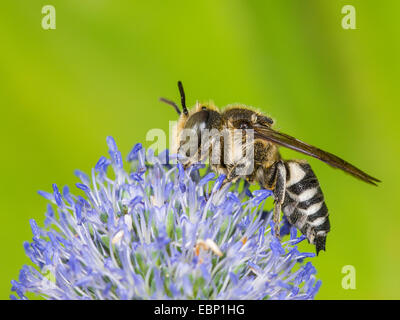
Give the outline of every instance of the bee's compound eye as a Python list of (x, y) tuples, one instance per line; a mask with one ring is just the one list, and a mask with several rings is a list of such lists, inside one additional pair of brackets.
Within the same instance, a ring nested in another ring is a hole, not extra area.
[(203, 110), (207, 110), (207, 107), (206, 106), (202, 106), (201, 109)]
[(191, 129), (197, 136), (199, 143), (200, 143), (203, 130), (207, 128), (207, 125), (209, 117), (209, 111), (205, 110), (203, 110), (193, 114), (188, 120), (185, 125), (184, 129)]

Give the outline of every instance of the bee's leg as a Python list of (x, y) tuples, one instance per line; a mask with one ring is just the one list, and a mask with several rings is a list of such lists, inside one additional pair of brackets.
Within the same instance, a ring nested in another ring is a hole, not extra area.
[(231, 182), (235, 182), (243, 176), (240, 174), (239, 173), (243, 172), (243, 168), (247, 167), (246, 166), (246, 164), (241, 162), (236, 164), (235, 164), (228, 167), (227, 169), (227, 173), (226, 177), (224, 181), (221, 185), (220, 189), (221, 189), (226, 185)]
[(275, 200), (274, 205), (273, 217), (274, 227), (274, 232), (278, 239), (280, 239), (280, 231), (279, 226), (280, 220), (281, 204)]
[(195, 163), (193, 160), (193, 162), (189, 161), (184, 164), (183, 165), (184, 170), (186, 171), (191, 165)]
[(200, 162), (200, 161), (204, 160), (205, 156), (206, 155), (202, 154), (200, 150), (197, 150), (195, 154), (194, 155), (190, 157), (185, 159), (184, 163), (182, 163), (183, 167), (185, 171), (191, 166), (196, 163)]
[(281, 160), (274, 164), (271, 172), (273, 172), (273, 178), (272, 176), (273, 182), (274, 206), (273, 217), (274, 227), (274, 231), (277, 237), (280, 238), (280, 233), (279, 226), (281, 209), (285, 198), (286, 184), (286, 169), (283, 161)]
[(227, 176), (221, 185), (220, 189), (221, 189), (227, 184), (232, 182), (236, 182), (240, 177), (237, 172), (237, 169), (243, 166), (243, 164), (237, 164), (233, 166), (231, 166), (228, 170)]

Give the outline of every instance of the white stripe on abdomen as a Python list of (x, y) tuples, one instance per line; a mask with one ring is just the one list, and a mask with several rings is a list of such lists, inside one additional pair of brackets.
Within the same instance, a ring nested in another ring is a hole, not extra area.
[(306, 172), (302, 169), (298, 163), (292, 162), (288, 162), (289, 169), (290, 173), (290, 178), (287, 182), (287, 187), (289, 187), (299, 182), (303, 179), (306, 174)]

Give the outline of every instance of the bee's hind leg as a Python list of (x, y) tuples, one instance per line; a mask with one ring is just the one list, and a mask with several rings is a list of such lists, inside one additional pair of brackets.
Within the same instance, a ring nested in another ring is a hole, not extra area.
[(284, 201), (286, 188), (286, 168), (283, 161), (281, 160), (272, 165), (269, 171), (273, 174), (272, 178), (273, 184), (272, 183), (274, 198), (274, 209), (273, 213), (274, 231), (276, 236), (280, 239), (280, 231), (279, 227), (280, 219), (281, 208)]
[(277, 238), (280, 239), (280, 231), (279, 227), (280, 219), (281, 203), (280, 203), (275, 200), (274, 204), (273, 215), (274, 228), (274, 232)]

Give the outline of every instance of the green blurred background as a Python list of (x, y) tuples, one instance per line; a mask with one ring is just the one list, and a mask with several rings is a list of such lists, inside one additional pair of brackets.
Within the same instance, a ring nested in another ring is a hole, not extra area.
[[(32, 238), (28, 220), (34, 217), (42, 227), (47, 201), (37, 195), (36, 190), (51, 190), (51, 184), (68, 185), (76, 192), (74, 169), (88, 171), (107, 150), (105, 139), (107, 135), (113, 135), (125, 155), (136, 142), (144, 142), (147, 131), (153, 128), (168, 129), (168, 121), (177, 119), (172, 108), (158, 102), (160, 95), (178, 101), (177, 80), (183, 80), (190, 106), (196, 101), (212, 99), (220, 106), (235, 102), (256, 106), (276, 119), (278, 129), (341, 156), (384, 182), (378, 187), (367, 185), (314, 159), (309, 160), (320, 180), (330, 212), (332, 229), (327, 241), (327, 251), (313, 261), (323, 282), (317, 299), (400, 299), (399, 237), (400, 217), (396, 198), (399, 194), (399, 69), (400, 1), (307, 1), (293, 0), (256, 1), (222, 0), (189, 1), (33, 0), (7, 0), (0, 4), (0, 89), (2, 154), (1, 159), (0, 207), (1, 223), (0, 298), (9, 299), (11, 280), (17, 278), (20, 267), (28, 261), (21, 243)], [(357, 30), (343, 30), (341, 9), (347, 3), (356, 7)], [(57, 30), (42, 30), (42, 5), (55, 5)], [(344, 265), (353, 265), (356, 269), (356, 290), (344, 290), (341, 285)], [(282, 154), (287, 158), (304, 157), (285, 149)], [(305, 244), (302, 249), (313, 251), (313, 246)]]

